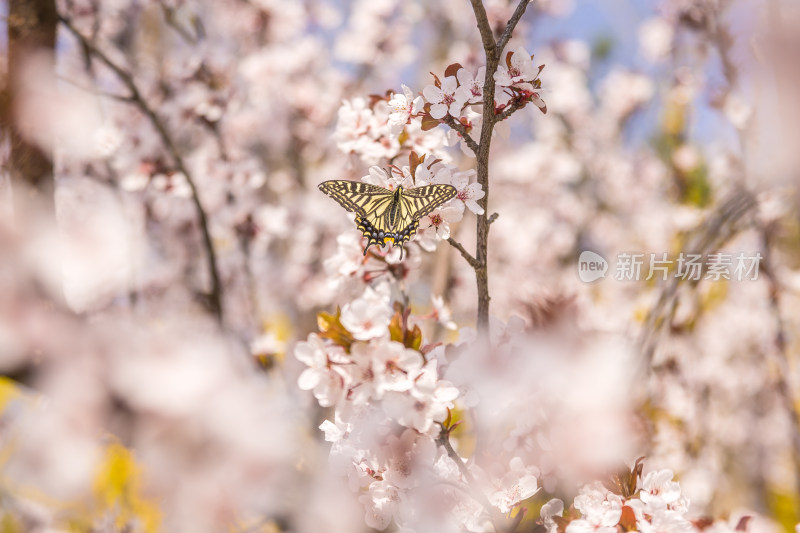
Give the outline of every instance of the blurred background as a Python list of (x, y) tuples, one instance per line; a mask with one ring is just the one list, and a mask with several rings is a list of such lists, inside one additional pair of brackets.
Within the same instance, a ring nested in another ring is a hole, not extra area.
[[(466, 170), (476, 161), (446, 143), (444, 127), (397, 142), (379, 134), (352, 137), (352, 111), (374, 94), (422, 89), (454, 61), (475, 71), (485, 61), (471, 8), (466, 0), (294, 0), (58, 0), (9, 0), (2, 2), (0, 240), (0, 519), (3, 531), (366, 531), (362, 508), (327, 465), (328, 445), (316, 427), (331, 415), (295, 384), (303, 366), (291, 355), (294, 344), (316, 330), (316, 314), (346, 304), (379, 276), (405, 282), (413, 314), (439, 316), (423, 330), (428, 341), (452, 342), (475, 322), (474, 272), (446, 242), (426, 249), (412, 244), (404, 267), (378, 261), (368, 274), (352, 266), (361, 257), (353, 222), (316, 188), (325, 179), (360, 179), (372, 164), (403, 163), (410, 148)], [(546, 116), (527, 106), (492, 143), (490, 213), (497, 212), (489, 247), (491, 311), (498, 321), (559, 345), (559, 363), (528, 368), (555, 397), (567, 397), (585, 381), (600, 380), (603, 398), (559, 458), (578, 469), (601, 441), (631, 464), (642, 454), (651, 468), (672, 468), (697, 514), (724, 517), (743, 508), (767, 517), (772, 531), (792, 531), (800, 518), (800, 387), (797, 363), (800, 316), (800, 217), (798, 188), (800, 108), (800, 5), (790, 0), (533, 0), (507, 49), (525, 46), (541, 65)], [(621, 252), (676, 256), (683, 253), (761, 254), (758, 280), (615, 281), (613, 259)], [(591, 249), (612, 262), (608, 278), (590, 285), (578, 279), (578, 256)], [(517, 3), (485, 0), (490, 24), (502, 29)], [(475, 249), (474, 219), (469, 215), (451, 231), (468, 249)], [(506, 406), (535, 426), (544, 403)], [(539, 362), (540, 345), (532, 340), (520, 352)], [(531, 376), (496, 367), (502, 382)], [(569, 495), (569, 485), (544, 485), (548, 493)], [(622, 363), (607, 352), (632, 354)]]

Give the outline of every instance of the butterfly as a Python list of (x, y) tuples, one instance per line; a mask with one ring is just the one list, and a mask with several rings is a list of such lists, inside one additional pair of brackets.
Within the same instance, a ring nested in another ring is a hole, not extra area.
[(320, 190), (335, 200), (348, 211), (356, 213), (356, 221), (358, 228), (369, 241), (363, 252), (365, 256), (372, 244), (383, 246), (388, 241), (401, 248), (401, 261), (403, 254), (403, 246), (416, 232), (420, 219), (457, 195), (457, 189), (451, 185), (437, 184), (406, 189), (400, 186), (393, 190), (361, 182), (346, 180), (328, 180), (319, 185)]

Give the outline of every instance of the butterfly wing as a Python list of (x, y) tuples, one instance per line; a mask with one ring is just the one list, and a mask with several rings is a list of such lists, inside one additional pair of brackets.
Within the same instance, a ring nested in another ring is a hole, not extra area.
[(386, 208), (391, 203), (392, 191), (381, 187), (361, 182), (346, 180), (328, 180), (319, 185), (320, 190), (335, 200), (348, 211), (354, 212), (360, 217), (365, 217), (369, 213)]
[(451, 185), (443, 184), (436, 184), (408, 189), (403, 191), (402, 202), (404, 205), (404, 211), (408, 211), (409, 215), (412, 219), (418, 220), (431, 212), (456, 196), (457, 192), (456, 188)]
[(346, 180), (330, 180), (319, 184), (320, 190), (334, 199), (347, 210), (356, 213), (356, 221), (358, 228), (368, 240), (367, 245), (364, 250), (364, 256), (370, 245), (374, 244), (383, 246), (388, 239), (392, 238), (393, 234), (384, 224), (384, 215), (393, 202), (393, 192), (387, 189), (366, 183)]

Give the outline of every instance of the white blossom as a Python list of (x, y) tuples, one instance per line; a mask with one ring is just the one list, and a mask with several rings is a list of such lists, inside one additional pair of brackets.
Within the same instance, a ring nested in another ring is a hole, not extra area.
[(365, 340), (388, 335), (388, 326), (393, 313), (389, 301), (388, 286), (384, 284), (375, 289), (367, 287), (363, 295), (354, 301), (347, 304), (342, 308), (341, 319), (342, 324), (357, 340)]
[(494, 79), (500, 87), (511, 87), (517, 84), (535, 81), (538, 76), (540, 70), (534, 64), (531, 56), (524, 47), (518, 47), (512, 54), (510, 60), (510, 68), (502, 61), (494, 75)]
[(434, 85), (428, 85), (423, 90), (423, 95), (426, 101), (432, 104), (430, 110), (431, 117), (438, 119), (444, 118), (448, 113), (453, 117), (457, 119), (459, 117), (461, 109), (461, 103), (457, 101), (455, 94), (457, 89), (457, 79), (453, 76), (447, 76), (441, 82), (441, 88)]
[(424, 104), (422, 97), (419, 96), (415, 97), (410, 89), (406, 86), (402, 85), (403, 93), (394, 93), (388, 103), (391, 112), (388, 120), (393, 134), (398, 134), (405, 126), (411, 116), (420, 112)]
[(466, 104), (476, 104), (482, 102), (483, 96), (483, 89), (486, 67), (480, 67), (474, 77), (471, 72), (464, 68), (457, 70), (456, 77), (460, 85), (455, 93), (455, 97), (458, 109), (462, 109)]

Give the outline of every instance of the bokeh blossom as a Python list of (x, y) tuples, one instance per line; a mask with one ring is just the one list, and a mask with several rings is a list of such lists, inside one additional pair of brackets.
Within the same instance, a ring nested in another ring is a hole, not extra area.
[[(3, 531), (155, 531), (506, 532), (774, 533), (797, 530), (800, 489), (799, 373), (800, 279), (797, 179), (800, 127), (799, 8), (792, 2), (669, 0), (631, 5), (563, 0), (232, 2), (43, 1), (11, 0), (4, 13), (2, 178), (0, 182), (0, 521)], [(356, 218), (316, 190), (326, 180), (350, 180), (414, 194), (404, 221), (419, 222), (403, 251), (392, 245), (367, 250)], [(668, 262), (688, 254), (720, 258), (758, 254), (759, 277), (742, 281), (720, 275), (724, 260), (702, 266), (700, 279), (684, 281), (672, 267), (648, 277), (655, 258)], [(581, 282), (580, 258), (586, 250), (609, 263), (606, 277)], [(642, 279), (615, 280), (619, 253), (641, 254)], [(431, 208), (421, 186), (452, 185), (457, 194)], [(34, 3), (48, 16), (29, 16)]]

